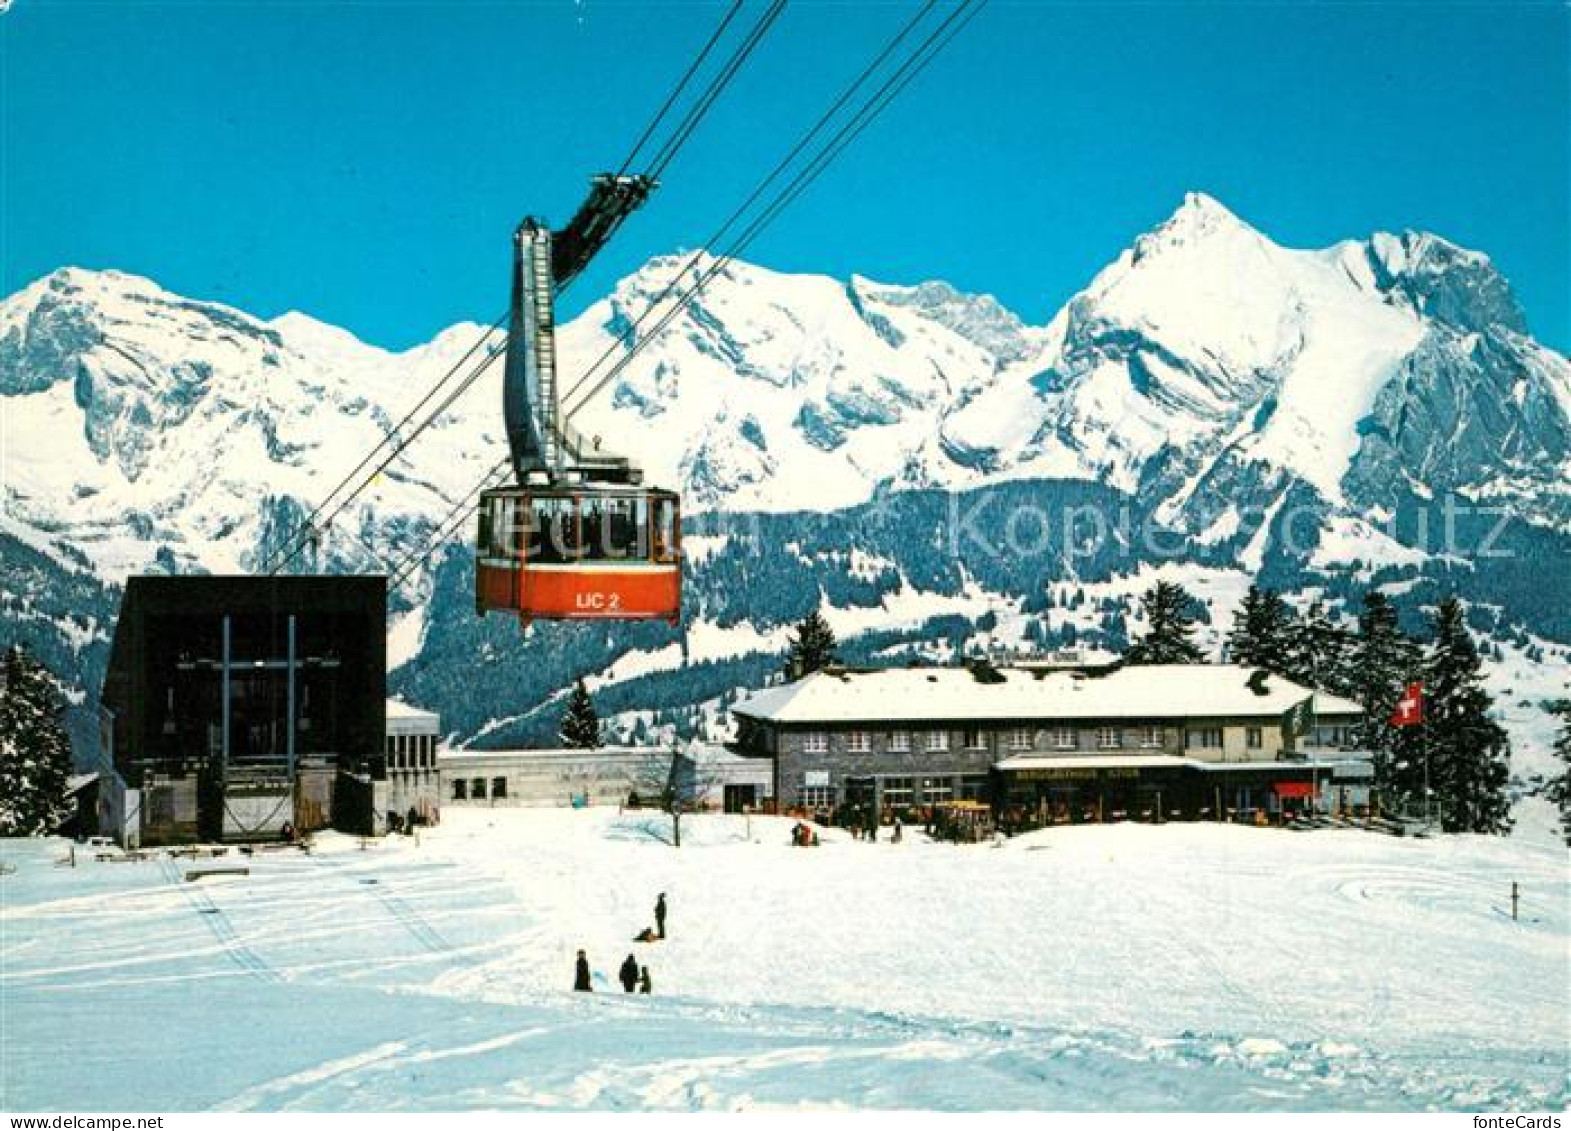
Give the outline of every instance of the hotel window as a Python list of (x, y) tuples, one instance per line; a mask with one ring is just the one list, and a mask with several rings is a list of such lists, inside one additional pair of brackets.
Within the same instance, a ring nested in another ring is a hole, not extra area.
[(1218, 728), (1195, 728), (1188, 731), (1186, 737), (1186, 744), (1188, 748), (1220, 749), (1223, 745), (1222, 729)]
[(1259, 727), (1250, 727), (1246, 729), (1246, 740), (1248, 748), (1253, 749), (1261, 749), (1263, 746), (1263, 730)]
[(963, 749), (983, 749), (985, 744), (981, 730), (977, 728), (966, 728), (963, 734)]
[(950, 733), (945, 730), (931, 732), (927, 734), (925, 745), (927, 752), (947, 752), (950, 747)]
[(1007, 735), (1007, 742), (1009, 750), (1018, 751), (1024, 751), (1032, 748), (1032, 731), (1028, 728), (1011, 728)]
[(1121, 747), (1121, 737), (1118, 729), (1114, 727), (1100, 727), (1098, 731), (1098, 749), (1117, 749)]
[(909, 777), (891, 777), (882, 779), (884, 807), (895, 808), (910, 807), (914, 801), (914, 779)]
[(1342, 724), (1323, 725), (1313, 727), (1308, 746), (1350, 749), (1356, 747), (1356, 736), (1353, 727)]
[(954, 793), (952, 780), (948, 778), (937, 778), (933, 779), (924, 779), (922, 791), (922, 804), (936, 804), (952, 800)]
[(491, 786), (491, 794), (492, 798), (507, 798), (507, 779), (504, 777), (497, 777), (492, 779)]
[(1052, 744), (1055, 749), (1064, 750), (1074, 750), (1078, 747), (1077, 732), (1073, 727), (1056, 727), (1052, 733)]
[(966, 775), (961, 778), (961, 797), (966, 800), (983, 800), (989, 793), (989, 778), (985, 775)]
[(813, 754), (823, 754), (828, 752), (828, 735), (823, 732), (809, 732), (803, 735), (802, 753)]
[(472, 799), (484, 799), (486, 796), (486, 782), (484, 778), (475, 778), (471, 780), (470, 789)]
[(847, 733), (846, 746), (848, 753), (870, 753), (872, 748), (870, 732), (858, 731), (853, 731)]
[(1158, 726), (1147, 726), (1136, 729), (1136, 744), (1143, 749), (1160, 749), (1164, 743), (1163, 727)]
[(803, 786), (800, 792), (800, 804), (805, 808), (812, 809), (831, 808), (834, 804), (834, 788), (830, 786)]
[(891, 731), (889, 738), (889, 751), (901, 753), (909, 752), (912, 748), (911, 735), (910, 731)]
[(452, 795), (454, 800), (467, 800), (467, 782), (463, 779), (454, 779), (452, 783)]

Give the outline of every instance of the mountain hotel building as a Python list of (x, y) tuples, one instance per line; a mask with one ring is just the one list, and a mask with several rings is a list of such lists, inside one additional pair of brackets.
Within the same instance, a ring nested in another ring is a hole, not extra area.
[(954, 799), (991, 800), (1003, 814), (1027, 823), (1137, 819), (1259, 818), (1306, 805), (1313, 797), (1346, 799), (1353, 790), (1367, 802), (1368, 761), (1342, 748), (1361, 712), (1358, 704), (1305, 688), (1259, 670), (1227, 665), (1172, 665), (1065, 669), (1045, 666), (827, 669), (787, 685), (767, 689), (734, 706), (737, 753), (773, 762), (774, 793), (784, 807), (824, 812), (843, 806), (900, 812)]

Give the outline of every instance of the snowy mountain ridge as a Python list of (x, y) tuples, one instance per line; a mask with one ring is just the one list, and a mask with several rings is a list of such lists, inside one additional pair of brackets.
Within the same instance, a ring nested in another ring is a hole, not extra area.
[[(1290, 591), (1317, 588), (1347, 610), (1366, 583), (1461, 591), (1484, 606), (1501, 641), (1571, 640), (1571, 606), (1542, 592), (1541, 571), (1571, 546), (1571, 362), (1533, 341), (1508, 286), (1487, 257), (1426, 234), (1380, 235), (1312, 252), (1282, 248), (1206, 196), (1191, 194), (1167, 221), (1139, 237), (1043, 326), (938, 281), (909, 286), (778, 272), (734, 261), (594, 398), (574, 423), (642, 463), (651, 482), (679, 487), (692, 522), (683, 627), (558, 633), (548, 665), (506, 618), (474, 619), (465, 526), (391, 594), (394, 683), (451, 720), (456, 738), (531, 742), (549, 728), (555, 693), (578, 675), (590, 675), (611, 716), (653, 725), (707, 726), (723, 713), (723, 695), (768, 677), (788, 625), (818, 603), (860, 656), (898, 659), (925, 640), (930, 655), (954, 655), (972, 639), (1081, 641), (1114, 648), (1139, 580), (1167, 568), (1195, 578), (1214, 616), (1225, 616), (1249, 575)], [(132, 275), (64, 268), (0, 302), (0, 463), (4, 470), (0, 626), (38, 646), (92, 698), (114, 612), (115, 584), (132, 571), (251, 571), (471, 348), (465, 374), (502, 341), (477, 324), (456, 325), (423, 346), (393, 354), (299, 312), (264, 321), (228, 306), (186, 299)], [(439, 522), (504, 455), (499, 364), (494, 364), (289, 567), (380, 572), (427, 547)], [(1055, 543), (1037, 558), (983, 560), (946, 551), (944, 495), (1045, 509), (1128, 507), (1176, 536), (1178, 549), (1153, 556), (1124, 544), (1087, 557)], [(600, 381), (659, 317), (644, 313), (677, 275), (713, 264), (701, 253), (654, 258), (562, 330), (563, 388)], [(1489, 563), (1430, 544), (1414, 508), (1463, 499), (1510, 511), (1514, 559)], [(1308, 515), (1309, 543), (1285, 553), (1274, 521), (1289, 500)], [(1075, 619), (1057, 617), (1069, 597), (1047, 595), (1063, 581), (1078, 587)], [(730, 532), (703, 522), (739, 513), (752, 525)]]
[[(989, 297), (962, 295), (941, 282), (908, 287), (779, 272), (735, 262), (579, 416), (582, 430), (633, 452), (655, 481), (679, 486), (692, 509), (826, 510), (859, 504), (883, 489), (971, 486), (1007, 478), (1080, 478), (1163, 495), (1167, 518), (1198, 536), (1245, 500), (1264, 508), (1298, 482), (1338, 509), (1389, 508), (1394, 490), (1451, 491), (1510, 502), (1526, 517), (1564, 529), (1571, 520), (1571, 364), (1527, 338), (1520, 310), (1488, 258), (1427, 234), (1381, 235), (1316, 252), (1282, 249), (1209, 197), (1192, 193), (1166, 222), (1138, 238), (1043, 327), (1030, 326)], [(455, 326), (427, 345), (395, 355), (297, 312), (264, 323), (230, 307), (179, 298), (134, 275), (64, 269), (0, 303), (0, 387), (8, 420), (6, 508), (14, 520), (70, 538), (116, 577), (166, 556), (208, 570), (253, 568), (259, 544), (311, 507), (480, 335), (477, 326)], [(344, 517), (371, 546), (418, 536), (502, 456), (497, 364)], [(633, 325), (677, 272), (710, 264), (705, 255), (656, 257), (562, 331), (565, 388), (605, 354), (596, 381), (627, 352), (615, 336)], [(360, 538), (340, 538), (327, 551), (348, 566), (372, 566)]]

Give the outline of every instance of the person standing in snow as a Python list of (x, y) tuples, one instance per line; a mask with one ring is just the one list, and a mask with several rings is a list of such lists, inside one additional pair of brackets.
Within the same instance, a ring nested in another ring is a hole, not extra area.
[(577, 951), (574, 987), (575, 992), (592, 992), (591, 975), (585, 951), (581, 949)]
[(619, 977), (626, 993), (634, 993), (640, 977), (639, 966), (634, 956), (629, 954), (620, 968)]
[(666, 938), (666, 916), (667, 912), (666, 895), (662, 892), (658, 897), (654, 912), (656, 923), (656, 928), (659, 938), (663, 940)]
[(649, 969), (646, 965), (641, 968), (640, 979), (638, 985), (638, 993), (647, 995), (652, 993), (652, 984)]

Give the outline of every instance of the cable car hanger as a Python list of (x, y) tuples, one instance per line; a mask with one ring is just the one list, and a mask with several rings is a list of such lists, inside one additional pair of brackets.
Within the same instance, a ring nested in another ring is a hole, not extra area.
[(514, 233), (511, 301), (503, 389), (503, 410), (515, 485), (487, 490), (481, 494), (475, 564), (477, 613), (505, 610), (526, 623), (534, 619), (665, 619), (673, 624), (679, 619), (681, 586), (679, 500), (674, 492), (642, 487), (642, 471), (626, 457), (585, 442), (561, 414), (554, 294), (579, 274), (625, 219), (646, 201), (656, 182), (648, 175), (602, 174), (592, 179), (589, 195), (565, 228), (555, 232), (540, 218), (527, 217)]

